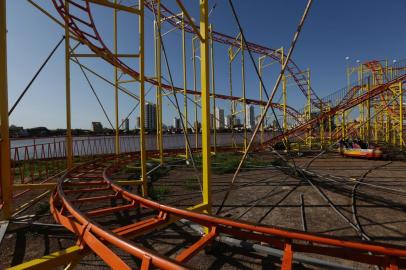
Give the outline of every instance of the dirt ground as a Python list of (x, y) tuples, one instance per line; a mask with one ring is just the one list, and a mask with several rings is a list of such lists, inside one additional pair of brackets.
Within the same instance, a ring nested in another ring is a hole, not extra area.
[[(348, 159), (332, 153), (317, 159), (309, 166), (308, 170), (324, 177), (314, 177), (310, 180), (319, 190), (311, 185), (307, 180), (289, 176), (270, 165), (275, 158), (269, 154), (261, 154), (263, 160), (268, 161), (269, 165), (251, 166), (241, 172), (219, 216), (260, 224), (336, 236), (352, 240), (368, 239), (374, 241), (406, 246), (406, 161)], [(0, 246), (0, 265), (1, 269), (66, 248), (76, 243), (76, 239), (73, 234), (56, 224), (49, 212), (48, 197), (18, 216), (35, 215), (34, 218), (19, 219), (33, 224), (21, 224), (11, 223)], [(199, 269), (266, 269), (279, 266), (280, 262), (279, 258), (227, 246), (223, 244), (217, 244), (208, 252), (202, 251), (189, 262), (189, 266)], [(201, 202), (200, 186), (194, 170), (181, 164), (174, 164), (168, 174), (153, 182), (154, 199), (166, 204), (184, 208)], [(156, 251), (167, 256), (175, 256), (186, 246), (191, 244), (198, 239), (198, 234), (183, 222), (177, 222), (166, 229), (133, 239), (137, 245)], [(232, 173), (218, 175), (214, 174), (212, 182), (213, 200), (213, 213), (217, 211), (229, 186)], [(108, 227), (128, 224), (140, 219), (135, 211), (127, 211), (114, 214), (97, 221), (101, 224)], [(108, 267), (95, 254), (87, 254), (75, 269), (103, 269)], [(294, 158), (295, 164), (303, 166), (311, 160), (312, 155)], [(137, 260), (118, 251), (119, 255), (135, 267), (140, 264)], [(369, 266), (339, 261), (343, 264), (356, 269), (373, 269)], [(294, 269), (323, 269), (319, 267), (302, 264), (296, 264)], [(103, 205), (117, 204), (119, 202), (107, 201)], [(331, 205), (341, 212), (343, 216), (337, 214)], [(321, 195), (320, 191), (328, 200)]]

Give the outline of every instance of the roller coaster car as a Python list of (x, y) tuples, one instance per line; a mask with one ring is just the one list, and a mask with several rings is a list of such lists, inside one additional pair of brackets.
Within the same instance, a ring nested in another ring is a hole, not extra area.
[(374, 145), (365, 143), (360, 140), (349, 141), (347, 140), (342, 140), (340, 143), (340, 152), (343, 156), (348, 157), (360, 158), (371, 159), (379, 159), (383, 158), (383, 152), (381, 147)]

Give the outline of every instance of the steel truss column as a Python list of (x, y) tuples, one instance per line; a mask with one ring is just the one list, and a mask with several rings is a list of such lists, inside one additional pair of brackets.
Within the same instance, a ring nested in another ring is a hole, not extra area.
[(404, 145), (403, 132), (403, 123), (404, 119), (403, 114), (403, 88), (402, 90), (403, 85), (402, 82), (399, 82), (399, 103), (399, 142), (400, 150), (403, 150)]
[[(323, 149), (324, 147), (324, 118), (320, 121), (320, 148)], [(323, 105), (323, 104), (324, 103), (320, 102), (320, 111), (322, 115), (324, 113), (323, 108), (324, 110)]]
[[(264, 106), (262, 104), (263, 98), (262, 94), (263, 88), (262, 89), (262, 84), (260, 81), (259, 86), (259, 95), (261, 104), (260, 107), (260, 114), (262, 115), (264, 110)], [(264, 142), (264, 123), (261, 123), (260, 132), (260, 143), (263, 144)], [(258, 67), (259, 75), (262, 79), (262, 59), (264, 58), (259, 57), (258, 62)]]
[[(161, 51), (162, 53), (161, 44), (161, 38), (163, 37), (159, 34), (157, 36), (157, 42), (156, 51), (157, 55), (156, 57), (157, 65), (156, 76), (158, 81), (157, 92), (157, 102), (156, 106), (157, 108), (157, 125), (156, 125), (158, 140), (160, 163), (163, 164), (163, 142), (162, 119), (163, 114), (162, 91), (162, 78)], [(160, 32), (161, 26), (161, 1), (159, 0), (157, 2), (157, 25), (158, 33)], [(143, 12), (141, 16), (144, 16)]]
[[(240, 36), (241, 56), (241, 63), (242, 69), (241, 67), (242, 77), (242, 87), (243, 103), (244, 123), (244, 151), (246, 151), (248, 144), (247, 127), (247, 113), (246, 94), (246, 90), (245, 71), (245, 54), (242, 35), (240, 32)], [(252, 122), (250, 120), (250, 119), (248, 119), (248, 121)], [(251, 123), (250, 124), (250, 128), (251, 127)], [(251, 113), (250, 116), (251, 118)]]
[(345, 125), (346, 127), (345, 118), (345, 112), (344, 110), (341, 114), (341, 123), (342, 139), (346, 139), (346, 132), (345, 132), (346, 130)]
[[(196, 60), (196, 55), (195, 40), (197, 40), (197, 38), (195, 35), (192, 39), (192, 55), (193, 75), (193, 83), (194, 87), (193, 89), (196, 93), (197, 89), (197, 79)], [(197, 114), (198, 116), (197, 109), (197, 105), (198, 103), (197, 96), (195, 93), (194, 98), (194, 116), (195, 141), (195, 146), (196, 150), (199, 146), (198, 144), (199, 128), (198, 119)]]
[[(367, 116), (366, 122), (367, 120), (366, 127), (366, 134), (367, 142), (370, 143), (371, 139), (371, 106), (370, 97), (369, 95), (368, 98), (366, 102)], [(370, 81), (370, 77), (368, 77), (367, 87), (366, 92), (367, 90), (368, 96), (370, 93), (370, 87), (371, 89)]]
[(141, 175), (143, 196), (146, 196), (148, 193), (148, 188), (147, 177), (146, 164), (147, 158), (146, 154), (145, 137), (145, 59), (144, 36), (145, 33), (144, 28), (144, 0), (139, 0), (139, 9), (140, 13), (139, 18), (139, 63), (140, 77), (139, 81), (140, 87), (140, 105), (139, 103), (140, 109), (140, 143), (141, 165), (140, 163), (141, 171)]
[[(215, 71), (214, 58), (214, 43), (212, 37), (212, 25), (209, 25), (210, 37), (210, 53), (211, 73), (211, 85), (212, 89), (213, 107), (214, 118), (213, 119), (213, 126), (214, 124), (213, 133), (214, 139), (213, 152), (216, 153), (217, 143), (217, 133), (216, 129), (219, 128), (220, 130), (221, 126), (217, 127), (216, 105), (215, 88), (215, 79), (214, 75)], [(219, 118), (218, 120), (221, 125)], [(218, 117), (220, 118), (220, 114)]]
[(11, 171), (10, 148), (9, 130), (8, 107), (7, 62), (7, 47), (6, 8), (6, 0), (0, 0), (0, 123), (1, 127), (0, 134), (1, 138), (0, 139), (0, 165), (1, 199), (0, 203), (3, 203), (2, 214), (1, 219), (7, 219), (11, 216), (12, 206), (12, 184)]
[[(120, 155), (120, 150), (119, 119), (119, 97), (118, 92), (119, 94), (118, 83), (118, 70), (117, 66), (114, 66), (114, 77), (115, 99), (115, 151), (116, 155)], [(117, 17), (118, 13), (117, 9), (114, 9), (114, 52), (116, 56), (118, 53), (118, 19)], [(114, 4), (117, 4), (117, 0), (114, 0)]]
[(209, 61), (209, 49), (208, 18), (208, 0), (200, 0), (200, 34), (202, 38), (200, 41), (200, 49), (201, 67), (200, 69), (201, 75), (202, 121), (202, 159), (203, 165), (202, 171), (203, 181), (203, 203), (207, 205), (207, 213), (211, 213), (211, 164), (210, 129), (210, 90)]
[[(232, 139), (231, 146), (235, 148), (236, 147), (236, 143), (234, 135), (234, 125), (237, 118), (235, 117), (237, 116), (236, 111), (235, 102), (232, 100), (230, 100), (230, 104), (231, 124), (231, 133)], [(232, 79), (232, 64), (233, 52), (231, 46), (228, 51), (229, 61), (229, 82), (230, 96), (233, 96)]]
[[(70, 68), (70, 37), (69, 24), (69, 20), (68, 16), (65, 16), (65, 68), (66, 90), (66, 128), (67, 126), (66, 135), (66, 143), (67, 165), (68, 170), (73, 167), (73, 155), (71, 123), (71, 101)], [(69, 1), (65, 0), (65, 4), (66, 14), (69, 14)]]
[[(307, 98), (308, 116), (308, 122), (311, 118), (311, 113), (312, 109), (311, 104), (311, 89), (310, 68), (308, 68), (307, 71)], [(308, 139), (308, 146), (311, 151), (312, 145), (312, 126), (310, 126), (308, 130), (308, 135), (307, 133)]]
[(184, 129), (185, 137), (185, 157), (187, 161), (189, 158), (189, 151), (188, 138), (187, 140), (188, 134), (188, 115), (187, 88), (187, 73), (186, 52), (186, 47), (185, 28), (184, 13), (182, 13), (182, 19), (181, 23), (182, 31), (182, 55), (183, 73), (183, 77), (184, 97), (184, 123), (185, 131)]

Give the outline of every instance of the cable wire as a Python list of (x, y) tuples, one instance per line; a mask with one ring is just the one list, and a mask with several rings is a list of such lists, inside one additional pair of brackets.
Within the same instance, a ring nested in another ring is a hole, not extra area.
[(34, 76), (26, 87), (20, 95), (8, 113), (8, 116), (12, 115), (11, 114), (22, 99), (29, 89), (33, 83), (39, 75), (48, 62), (65, 39), (65, 37), (64, 35), (54, 48), (43, 63), (38, 70)]

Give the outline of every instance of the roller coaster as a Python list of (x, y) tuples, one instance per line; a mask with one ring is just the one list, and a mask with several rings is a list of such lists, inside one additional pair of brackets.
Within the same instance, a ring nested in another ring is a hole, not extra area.
[[(403, 100), (406, 77), (406, 59), (389, 65), (386, 61), (371, 60), (347, 70), (347, 76), (355, 73), (359, 76), (355, 82), (325, 97), (319, 97), (311, 86), (310, 73), (300, 69), (292, 59), (291, 55), (312, 4), (309, 0), (289, 50), (268, 48), (245, 40), (243, 31), (236, 37), (214, 31), (209, 23), (209, 1), (201, 0), (199, 26), (195, 22), (181, 0), (175, 1), (181, 12), (175, 12), (157, 0), (141, 0), (136, 4), (124, 4), (125, 1), (91, 0), (51, 0), (54, 10), (50, 12), (34, 1), (28, 0), (31, 5), (64, 29), (66, 68), (67, 132), (65, 141), (36, 145), (11, 148), (8, 128), (7, 75), (7, 64), (2, 57), (1, 88), (1, 198), (2, 220), (11, 220), (42, 199), (50, 196), (50, 210), (54, 220), (75, 235), (77, 243), (70, 248), (15, 266), (11, 269), (51, 269), (62, 266), (71, 270), (88, 254), (93, 253), (112, 269), (155, 269), (188, 269), (196, 267), (191, 261), (205, 248), (208, 253), (222, 237), (254, 246), (269, 247), (279, 252), (281, 269), (292, 269), (295, 262), (300, 261), (328, 268), (337, 268), (328, 262), (344, 260), (387, 269), (398, 269), (406, 267), (406, 251), (404, 246), (371, 241), (358, 222), (349, 221), (319, 188), (325, 182), (338, 180), (332, 176), (320, 175), (291, 162), (291, 151), (320, 150), (320, 155), (336, 147), (340, 139), (356, 137), (402, 150), (405, 145)], [(221, 206), (218, 215), (229, 193), (236, 188), (234, 182), (249, 153), (272, 153), (284, 164), (275, 168), (312, 186), (326, 201), (360, 236), (360, 241), (252, 223), (213, 214), (211, 163), (212, 152), (242, 152), (243, 156)], [(117, 110), (117, 96), (120, 90), (138, 102), (140, 115), (139, 145), (127, 148), (119, 132), (119, 122), (116, 114), (115, 137), (108, 144), (97, 139), (84, 141), (73, 139), (71, 127), (70, 96), (70, 63), (76, 63), (80, 68), (99, 76), (78, 60), (82, 58), (101, 58), (115, 69), (115, 80), (111, 83), (115, 88)], [(215, 88), (213, 48), (215, 43), (228, 46), (230, 71), (234, 59), (239, 52), (244, 60), (244, 52), (258, 56), (259, 68), (254, 64), (258, 75), (263, 74), (262, 59), (268, 59), (280, 66), (280, 72), (273, 91), (267, 91), (260, 76), (260, 99), (246, 98), (243, 63), (242, 65), (243, 89), (242, 96), (233, 95), (230, 74), (230, 94)], [(196, 156), (201, 157), (202, 175), (198, 179), (203, 202), (185, 209), (154, 200), (150, 195), (150, 174), (168, 162), (164, 159), (183, 155), (195, 168)], [(163, 230), (176, 223), (185, 223), (200, 228), (196, 240), (186, 244), (173, 257), (143, 246), (138, 240), (152, 232)], [(244, 133), (239, 135), (232, 126), (232, 137), (243, 136), (243, 144), (221, 145), (217, 140), (216, 127), (210, 122), (211, 100), (215, 104), (216, 99), (230, 102), (231, 114), (235, 117), (239, 112), (237, 106), (242, 107)], [(182, 33), (184, 87), (175, 86), (161, 32), (163, 23)], [(184, 148), (164, 149), (162, 120), (163, 96), (172, 97), (172, 104), (181, 121), (184, 138)], [(119, 54), (117, 47), (117, 17), (119, 12), (138, 17), (138, 52), (131, 54)], [(148, 147), (145, 123), (146, 85), (156, 87), (157, 119), (156, 142)], [(145, 70), (145, 15), (148, 11), (154, 16), (155, 75), (150, 77)], [(114, 49), (110, 48), (100, 33), (93, 12), (96, 7), (114, 11)], [(298, 110), (286, 103), (286, 85), (289, 78), (304, 96), (306, 103), (304, 108)], [(187, 89), (185, 34), (192, 36), (194, 89)], [(247, 130), (247, 105), (260, 106), (261, 115), (255, 126)], [(1, 4), (1, 57), (6, 55), (5, 0)], [(13, 202), (31, 192), (48, 190), (14, 208)], [(139, 175), (135, 178), (122, 179), (123, 170), (136, 164)], [(197, 89), (196, 42), (200, 44), (200, 90)], [(194, 97), (195, 124), (189, 123), (187, 104)], [(118, 220), (119, 213), (130, 212), (137, 218), (123, 222)], [(197, 105), (201, 107), (201, 144), (198, 139)], [(282, 82), (283, 103), (275, 102), (274, 96)], [(123, 83), (137, 83), (137, 94), (127, 90)], [(266, 126), (269, 110), (273, 111), (274, 123), (272, 127)], [(126, 62), (126, 58), (140, 60), (135, 68)], [(196, 135), (196, 145), (192, 146), (190, 128)], [(177, 95), (184, 97), (184, 107), (182, 112)], [(152, 169), (146, 165), (152, 160), (156, 160), (158, 165)], [(287, 155), (274, 149), (282, 143)], [(162, 61), (167, 68), (167, 80), (162, 74)], [(358, 120), (349, 121), (349, 114), (358, 114)], [(76, 52), (79, 47), (89, 49), (88, 53)], [(350, 193), (354, 198), (357, 191), (356, 185)], [(129, 254), (135, 261), (124, 259)], [(255, 137), (261, 132), (260, 141)], [(113, 222), (105, 222), (113, 216)]]

